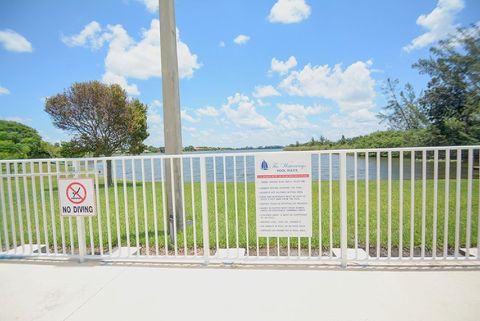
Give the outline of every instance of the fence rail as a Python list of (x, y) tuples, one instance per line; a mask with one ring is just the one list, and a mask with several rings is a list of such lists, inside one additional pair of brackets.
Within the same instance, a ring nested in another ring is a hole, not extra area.
[[(480, 173), (479, 146), (441, 147), (310, 151), (306, 152), (272, 152), (277, 153), (305, 153), (311, 155), (313, 230), (312, 237), (258, 237), (256, 233), (254, 156), (260, 154), (255, 152), (169, 155), (151, 155), (70, 159), (0, 160), (0, 257), (37, 256), (56, 256), (116, 259), (154, 259), (170, 261), (221, 262), (226, 261), (256, 263), (269, 262), (310, 263), (337, 262), (344, 265), (350, 262), (437, 260), (478, 260), (480, 247)], [(59, 216), (58, 178), (94, 178), (97, 213), (96, 217), (76, 218)], [(180, 217), (180, 227), (167, 213), (166, 195), (170, 192), (182, 203)], [(179, 161), (182, 186), (178, 194), (173, 184), (173, 164)], [(108, 167), (111, 167), (112, 183), (108, 184)]]

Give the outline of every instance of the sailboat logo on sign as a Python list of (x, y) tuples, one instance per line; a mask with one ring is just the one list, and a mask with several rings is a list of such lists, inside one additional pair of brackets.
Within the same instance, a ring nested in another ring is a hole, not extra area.
[(264, 170), (268, 170), (269, 166), (268, 168), (268, 163), (264, 160), (262, 160), (261, 165), (261, 169)]

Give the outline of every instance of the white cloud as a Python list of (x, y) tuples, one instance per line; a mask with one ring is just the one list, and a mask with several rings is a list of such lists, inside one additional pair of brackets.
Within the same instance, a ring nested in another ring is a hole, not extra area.
[(274, 87), (270, 85), (265, 85), (267, 86), (256, 86), (254, 91), (253, 96), (257, 98), (261, 98), (273, 96), (279, 96), (281, 95)]
[[(129, 94), (136, 95), (140, 94), (135, 84), (129, 84), (127, 79), (131, 78), (144, 80), (154, 77), (161, 77), (161, 61), (160, 42), (159, 19), (152, 19), (149, 29), (143, 29), (141, 40), (137, 41), (130, 37), (122, 25), (109, 25), (101, 32), (95, 32), (93, 38), (87, 42), (92, 43), (98, 43), (102, 41), (108, 42), (108, 51), (105, 61), (105, 72), (102, 79), (107, 83), (119, 83)], [(181, 41), (177, 29), (177, 45), (179, 72), (180, 78), (191, 78), (196, 70), (200, 68), (201, 66), (196, 55), (191, 52), (187, 44)]]
[[(183, 144), (186, 145), (193, 144), (197, 146), (216, 146), (218, 145), (218, 141), (216, 138), (217, 136), (215, 132), (211, 129), (200, 129), (193, 127), (184, 126), (182, 129), (195, 141)], [(214, 137), (213, 141), (212, 137)]]
[(317, 134), (320, 129), (321, 134), (335, 140), (342, 135), (349, 137), (368, 133), (379, 128), (378, 122), (374, 114), (371, 110), (375, 105), (375, 80), (371, 77), (372, 69), (372, 61), (358, 61), (344, 68), (339, 64), (332, 67), (328, 65), (314, 66), (308, 64), (301, 69), (292, 71), (281, 81), (279, 88), (292, 96), (316, 97), (333, 101), (339, 106), (340, 111), (326, 119), (321, 118), (317, 124), (311, 122), (307, 117), (327, 111), (326, 107), (317, 106), (305, 107), (301, 105), (278, 104), (281, 111), (276, 120), (279, 126), (287, 130), (299, 130), (309, 137), (313, 128)]
[(374, 87), (376, 82), (371, 78), (371, 61), (364, 62), (357, 61), (343, 70), (340, 64), (335, 65), (333, 68), (327, 65), (317, 66), (306, 65), (301, 71), (293, 71), (280, 83), (279, 88), (294, 96), (319, 97), (326, 99), (332, 100), (337, 103), (342, 111), (347, 112), (352, 112), (373, 107), (376, 94)]
[(159, 100), (155, 99), (155, 101), (154, 99), (150, 105), (154, 108), (156, 108), (162, 106), (162, 104)]
[(277, 117), (277, 121), (280, 126), (286, 129), (299, 129), (318, 128), (319, 125), (313, 124), (309, 121), (307, 117), (311, 115), (316, 115), (329, 110), (325, 107), (319, 106), (318, 105), (312, 106), (305, 106), (298, 104), (278, 104), (277, 107), (282, 111)]
[(199, 119), (196, 119), (192, 116), (188, 114), (186, 110), (181, 110), (181, 117), (182, 119), (192, 123), (196, 123), (199, 122)]
[(18, 33), (14, 31), (9, 29), (0, 30), (0, 42), (6, 50), (14, 52), (33, 52), (32, 44), (24, 37)]
[(149, 109), (148, 108), (147, 118), (150, 124), (160, 125), (163, 124), (163, 118), (161, 114), (160, 113), (159, 105), (152, 103)]
[(225, 42), (223, 41), (222, 40), (219, 44), (219, 48), (220, 47), (222, 48), (226, 46)]
[[(324, 135), (331, 139), (337, 139), (343, 134), (348, 137), (367, 133), (380, 128), (374, 114), (368, 110), (360, 110), (347, 113), (338, 112), (333, 115), (329, 114), (330, 108), (319, 104), (307, 106), (300, 104), (277, 104), (278, 112), (276, 116), (265, 117), (256, 111), (260, 104), (259, 99), (253, 99), (245, 95), (237, 94), (227, 98), (227, 102), (219, 109), (211, 106), (195, 109), (184, 109), (181, 113), (184, 124), (182, 128), (184, 145), (205, 146), (232, 146), (236, 147), (247, 146), (274, 145), (287, 145), (297, 141), (304, 142), (313, 136)], [(163, 146), (163, 121), (161, 108), (162, 104), (160, 100), (153, 100), (149, 105), (147, 116), (149, 136), (146, 141), (146, 145)]]
[(222, 110), (226, 115), (228, 119), (238, 126), (246, 126), (252, 128), (260, 128), (267, 129), (273, 127), (272, 123), (263, 116), (257, 113), (256, 108), (253, 101), (248, 97), (242, 94), (236, 93), (235, 95), (227, 98), (227, 103), (222, 106)]
[(159, 6), (159, 1), (157, 0), (137, 0), (141, 2), (142, 2), (150, 13), (153, 13), (158, 12)]
[(197, 109), (196, 112), (198, 115), (205, 116), (215, 117), (219, 115), (219, 114), (218, 110), (215, 107), (209, 106), (206, 107)]
[(439, 0), (435, 9), (426, 15), (420, 15), (417, 19), (416, 24), (428, 30), (421, 35), (413, 39), (410, 44), (403, 47), (404, 51), (408, 52), (425, 47), (453, 33), (456, 33), (456, 29), (459, 25), (454, 23), (455, 15), (464, 8), (464, 4), (463, 0)]
[(147, 123), (149, 136), (144, 143), (148, 145), (159, 146), (163, 146), (164, 142), (163, 118), (160, 112), (160, 106), (163, 104), (158, 100), (154, 100), (149, 106), (147, 113)]
[(355, 119), (360, 122), (371, 122), (378, 123), (378, 118), (377, 120), (376, 114), (367, 109), (360, 109), (349, 113), (349, 116), (353, 117)]
[(10, 92), (7, 88), (0, 86), (0, 95), (6, 95), (10, 94)]
[(102, 33), (102, 29), (99, 23), (95, 21), (92, 21), (84, 27), (84, 28), (79, 34), (70, 36), (63, 36), (61, 41), (70, 47), (79, 46), (85, 47), (93, 49), (98, 49), (102, 47), (105, 41), (109, 40), (112, 34), (106, 33)]
[(272, 58), (271, 63), (270, 72), (276, 72), (280, 74), (281, 75), (287, 74), (289, 70), (297, 65), (297, 61), (295, 57), (294, 56), (290, 56), (286, 61), (277, 60), (276, 58)]
[(107, 71), (103, 74), (102, 79), (103, 83), (112, 84), (117, 84), (121, 86), (128, 94), (133, 95), (139, 95), (140, 93), (136, 84), (129, 84), (126, 78), (123, 76), (113, 73), (109, 71)]
[(259, 107), (263, 107), (272, 105), (268, 102), (264, 102), (264, 101), (260, 99), (256, 99), (255, 104)]
[(238, 45), (242, 45), (246, 43), (250, 40), (250, 37), (246, 35), (241, 34), (234, 38), (233, 42), (237, 44)]
[(329, 125), (325, 127), (322, 127), (322, 131), (325, 136), (333, 139), (337, 139), (344, 135), (347, 137), (352, 137), (367, 134), (377, 130), (382, 129), (378, 122), (375, 118), (370, 120), (366, 119), (360, 119), (357, 117), (349, 115), (334, 114), (329, 117), (328, 122)]
[(274, 128), (272, 129), (242, 130), (231, 130), (225, 133), (220, 134), (216, 133), (210, 135), (210, 137), (203, 140), (210, 142), (209, 145), (242, 147), (245, 146), (250, 146), (281, 145), (285, 145), (293, 143), (297, 140), (303, 142), (313, 135), (303, 130), (291, 130), (283, 128)]
[[(151, 77), (161, 77), (160, 44), (159, 20), (155, 19), (151, 21), (150, 29), (143, 31), (142, 40), (137, 42), (130, 38), (125, 30), (121, 25), (111, 26), (108, 27), (113, 36), (109, 46), (109, 51), (105, 60), (106, 71), (126, 78), (147, 79)], [(191, 53), (189, 47), (177, 37), (177, 44), (180, 78), (191, 78), (195, 70), (200, 68), (196, 55)]]
[(297, 23), (302, 21), (308, 18), (311, 12), (310, 6), (303, 0), (278, 0), (271, 9), (268, 19), (271, 23), (282, 23), (286, 24)]

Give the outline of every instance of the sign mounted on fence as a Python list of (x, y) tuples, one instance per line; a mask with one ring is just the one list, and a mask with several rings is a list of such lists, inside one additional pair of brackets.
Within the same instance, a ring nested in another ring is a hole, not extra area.
[(284, 154), (260, 154), (255, 156), (255, 178), (256, 200), (256, 216), (257, 236), (262, 237), (312, 237), (312, 205), (311, 154)]
[(85, 178), (79, 179), (59, 179), (58, 182), (59, 198), (60, 212), (62, 216), (92, 216), (96, 215), (94, 184), (93, 179)]

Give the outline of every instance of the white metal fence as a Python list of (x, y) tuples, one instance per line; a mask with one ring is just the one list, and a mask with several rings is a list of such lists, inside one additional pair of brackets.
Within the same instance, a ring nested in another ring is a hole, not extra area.
[[(107, 259), (152, 259), (164, 261), (275, 263), (322, 263), (326, 261), (336, 261), (344, 265), (348, 262), (434, 260), (478, 260), (480, 247), (480, 211), (479, 146), (408, 148), (291, 152), (311, 154), (312, 164), (313, 237), (287, 237), (265, 238), (256, 236), (254, 161), (255, 152), (198, 154), (186, 154), (178, 156), (152, 155), (100, 158), (26, 160), (0, 160), (0, 257), (43, 256), (85, 257)], [(98, 215), (88, 218), (60, 217), (58, 204), (57, 179), (69, 177), (90, 177), (94, 179)], [(182, 203), (182, 227), (170, 219), (166, 209), (166, 194), (169, 189)], [(179, 196), (172, 184), (166, 184), (166, 175), (172, 175), (174, 160), (180, 160), (182, 188)], [(113, 185), (107, 184), (107, 164), (111, 161)], [(169, 221), (173, 226), (173, 233), (168, 233)]]

